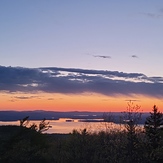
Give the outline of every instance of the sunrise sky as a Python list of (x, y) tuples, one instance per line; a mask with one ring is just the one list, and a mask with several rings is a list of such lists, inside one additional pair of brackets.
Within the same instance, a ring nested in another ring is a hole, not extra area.
[(0, 3), (0, 100), (0, 110), (43, 110), (66, 111), (124, 111), (127, 106), (127, 102), (131, 100), (136, 104), (140, 105), (143, 111), (150, 111), (155, 103), (163, 113), (163, 29), (163, 1), (161, 0), (99, 0), (15, 0), (1, 0)]

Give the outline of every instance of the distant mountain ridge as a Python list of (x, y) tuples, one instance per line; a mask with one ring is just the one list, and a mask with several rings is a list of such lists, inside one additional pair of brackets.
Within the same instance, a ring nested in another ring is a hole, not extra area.
[[(60, 118), (64, 118), (81, 119), (100, 119), (104, 118), (104, 116), (105, 112), (98, 112), (80, 111), (73, 111), (67, 112), (49, 111), (40, 110), (36, 110), (34, 111), (0, 111), (0, 121), (16, 121), (22, 119), (27, 116), (29, 116), (29, 120), (41, 120), (45, 118), (48, 120), (56, 120)], [(122, 117), (123, 113), (119, 112), (109, 112), (109, 116), (110, 114), (113, 118), (113, 120), (115, 123), (119, 123), (120, 121), (120, 117)], [(140, 121), (140, 124), (142, 124), (144, 123), (146, 118), (149, 114), (150, 113), (144, 113), (143, 112), (142, 117)]]

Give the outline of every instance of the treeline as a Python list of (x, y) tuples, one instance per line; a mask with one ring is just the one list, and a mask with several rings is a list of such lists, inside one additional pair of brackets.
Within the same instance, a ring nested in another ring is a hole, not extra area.
[[(163, 131), (162, 127), (163, 123), (163, 114), (159, 112), (157, 107), (155, 105), (149, 117), (148, 116), (146, 120), (143, 129), (138, 127), (138, 122), (141, 117), (141, 113), (139, 113), (139, 106), (134, 106), (129, 104), (126, 112), (124, 112), (125, 123), (123, 124), (125, 128), (122, 130), (112, 130), (102, 131), (97, 133), (93, 133), (89, 132), (86, 128), (79, 131), (75, 130), (68, 134), (42, 134), (42, 130), (43, 131), (49, 128), (49, 123), (44, 120), (40, 122), (39, 126), (33, 124), (28, 127), (26, 125), (27, 121), (27, 117), (20, 121), (20, 126), (0, 126), (0, 162), (3, 163), (60, 163), (163, 163)], [(108, 123), (108, 129), (110, 124)]]

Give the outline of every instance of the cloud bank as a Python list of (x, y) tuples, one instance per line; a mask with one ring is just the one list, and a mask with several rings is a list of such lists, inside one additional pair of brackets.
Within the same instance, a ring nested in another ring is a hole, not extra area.
[(144, 74), (140, 73), (127, 73), (116, 71), (92, 70), (81, 69), (65, 68), (48, 67), (34, 68), (12, 67), (8, 67), (0, 66), (0, 91), (11, 92), (15, 92), (36, 93), (40, 92), (52, 93), (75, 94), (87, 93), (88, 92), (94, 93), (98, 93), (109, 96), (126, 95), (126, 96), (137, 95), (142, 95), (160, 98), (163, 97), (163, 77), (149, 77)]

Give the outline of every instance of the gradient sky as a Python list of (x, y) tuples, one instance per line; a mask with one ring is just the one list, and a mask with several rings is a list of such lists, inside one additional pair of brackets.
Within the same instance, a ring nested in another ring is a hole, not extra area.
[(136, 104), (141, 105), (142, 111), (150, 111), (155, 103), (163, 112), (163, 63), (162, 65), (163, 57), (163, 1), (161, 0), (99, 0), (15, 0), (0, 0), (0, 80), (1, 110), (37, 110), (37, 109), (66, 111), (71, 110), (112, 111), (121, 111), (126, 108), (128, 100), (133, 100)]

